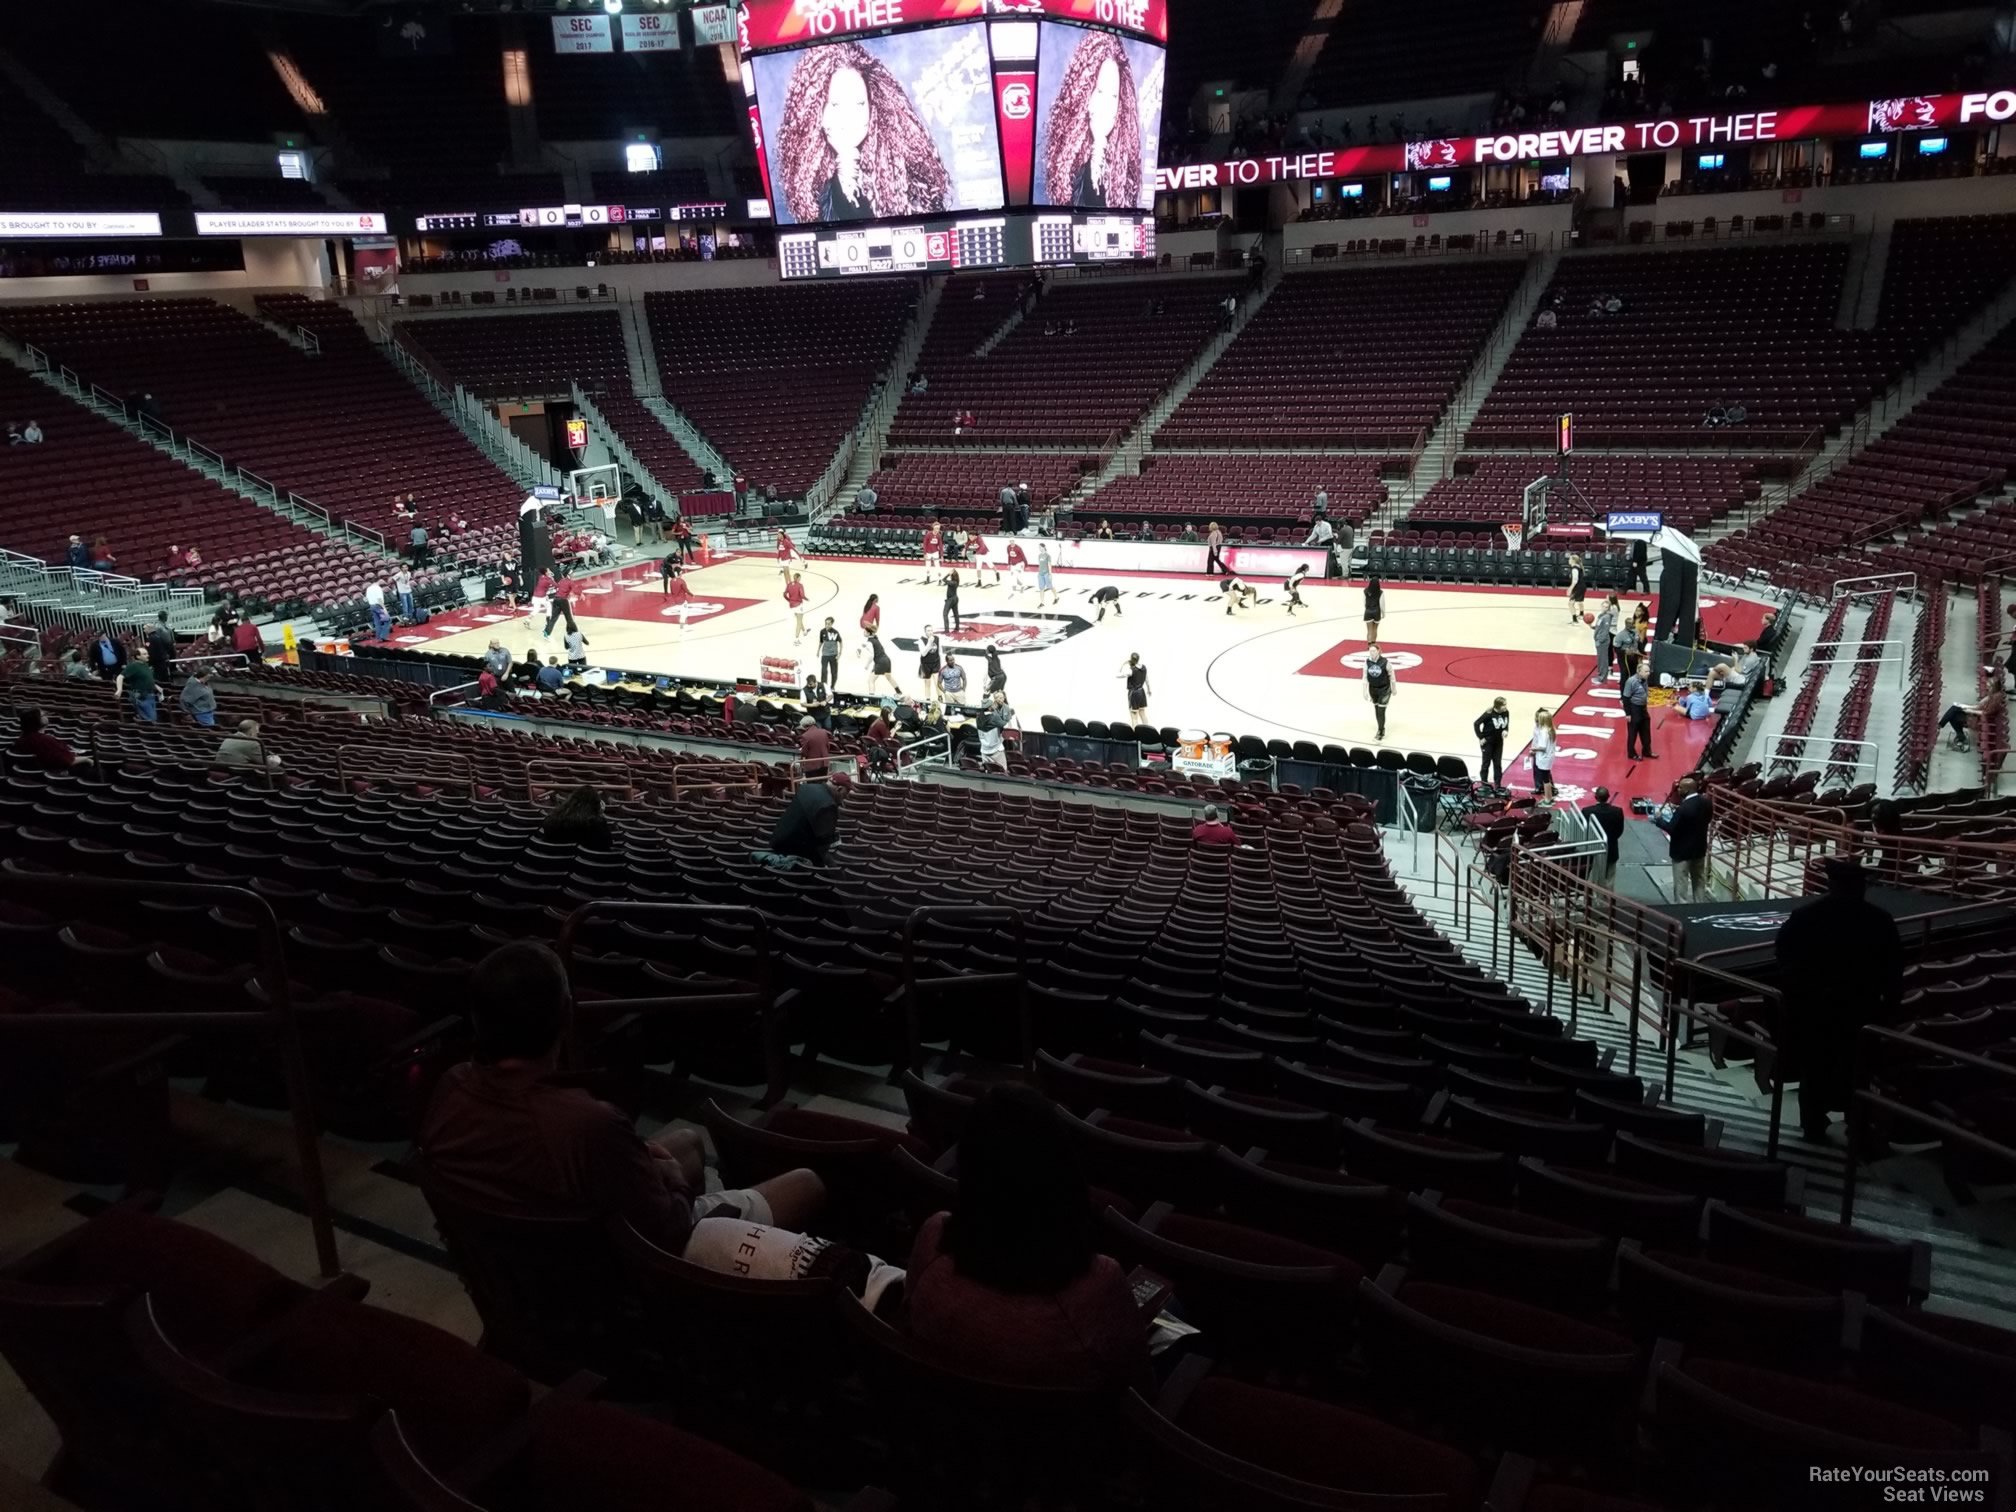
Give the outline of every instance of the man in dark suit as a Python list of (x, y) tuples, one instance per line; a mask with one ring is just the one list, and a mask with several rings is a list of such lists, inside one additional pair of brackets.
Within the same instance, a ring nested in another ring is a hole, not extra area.
[(1678, 801), (1670, 813), (1657, 816), (1654, 821), (1669, 838), (1669, 859), (1673, 865), (1674, 902), (1707, 901), (1709, 889), (1707, 871), (1708, 833), (1712, 810), (1710, 801), (1693, 778), (1684, 778), (1675, 786)]
[(1824, 1139), (1831, 1111), (1847, 1109), (1852, 1092), (1855, 1040), (1863, 1024), (1894, 1022), (1901, 1012), (1903, 951), (1897, 923), (1885, 910), (1865, 899), (1866, 873), (1852, 860), (1830, 859), (1826, 864), (1827, 892), (1800, 904), (1780, 927), (1776, 943), (1777, 972), (1783, 994), (1784, 1023), (1774, 1028), (1789, 1052), (1779, 1074), (1798, 1077), (1801, 1130), (1810, 1141)]
[(1649, 549), (1647, 540), (1642, 537), (1634, 539), (1631, 546), (1630, 562), (1631, 572), (1631, 587), (1639, 591), (1649, 592)]
[(1625, 817), (1623, 810), (1610, 801), (1610, 791), (1605, 787), (1598, 787), (1594, 794), (1596, 802), (1583, 812), (1604, 836), (1606, 853), (1596, 867), (1592, 868), (1591, 880), (1607, 888), (1613, 884), (1619, 857), (1619, 842), (1624, 829)]

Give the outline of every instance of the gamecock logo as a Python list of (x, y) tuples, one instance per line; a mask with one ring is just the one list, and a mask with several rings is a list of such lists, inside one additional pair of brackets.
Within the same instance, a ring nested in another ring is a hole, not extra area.
[(1775, 933), (1790, 916), (1789, 911), (1766, 911), (1753, 913), (1736, 913), (1699, 916), (1688, 922), (1704, 927), (1751, 933)]
[(1447, 138), (1429, 141), (1410, 142), (1405, 145), (1405, 163), (1408, 170), (1459, 166), (1459, 156), (1456, 142)]
[[(1090, 628), (1089, 621), (1074, 615), (1035, 614), (1011, 620), (965, 619), (959, 630), (942, 635), (940, 641), (950, 651), (982, 651), (991, 646), (1002, 654), (1039, 651), (1058, 644)], [(898, 636), (892, 642), (900, 650), (916, 652), (921, 646), (920, 638)]]
[[(1402, 672), (1421, 665), (1422, 659), (1419, 655), (1402, 651), (1394, 651), (1385, 653), (1385, 662), (1395, 672)], [(1348, 653), (1339, 658), (1341, 664), (1362, 673), (1367, 660), (1367, 653), (1362, 650)]]
[(1926, 129), (1936, 125), (1936, 109), (1932, 99), (1922, 96), (1874, 100), (1869, 104), (1867, 129), (1871, 132), (1888, 132)]
[(1005, 85), (1002, 94), (1002, 111), (1007, 120), (1026, 120), (1032, 113), (1031, 90), (1025, 82), (1015, 81)]
[[(687, 619), (714, 615), (724, 612), (728, 606), (721, 603), (694, 599), (688, 601), (685, 606)], [(680, 608), (676, 605), (663, 608), (659, 611), (662, 617), (677, 619), (680, 615)]]

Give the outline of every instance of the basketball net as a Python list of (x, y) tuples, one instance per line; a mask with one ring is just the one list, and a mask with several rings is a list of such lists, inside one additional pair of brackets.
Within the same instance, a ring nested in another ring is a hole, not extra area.
[(1522, 549), (1525, 532), (1525, 524), (1517, 522), (1506, 522), (1501, 527), (1508, 551), (1518, 551)]

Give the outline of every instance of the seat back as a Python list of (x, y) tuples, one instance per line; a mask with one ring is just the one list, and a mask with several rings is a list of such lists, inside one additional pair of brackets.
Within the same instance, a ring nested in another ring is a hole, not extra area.
[(482, 1321), (481, 1347), (549, 1385), (590, 1364), (605, 1371), (624, 1357), (639, 1314), (637, 1296), (620, 1265), (603, 1219), (596, 1217), (545, 1219), (498, 1215), (464, 1204), (447, 1195), (423, 1165), (420, 1182), (443, 1242)]

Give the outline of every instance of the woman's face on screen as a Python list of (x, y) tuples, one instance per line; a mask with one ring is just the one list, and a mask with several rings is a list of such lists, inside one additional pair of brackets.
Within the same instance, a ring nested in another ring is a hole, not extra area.
[(1110, 58), (1101, 63), (1089, 101), (1088, 110), (1091, 131), (1094, 139), (1104, 139), (1111, 134), (1117, 118), (1120, 94), (1118, 64)]
[(837, 69), (832, 78), (822, 124), (827, 139), (836, 150), (849, 151), (858, 148), (868, 132), (870, 122), (868, 96), (864, 80), (859, 72), (850, 68)]

